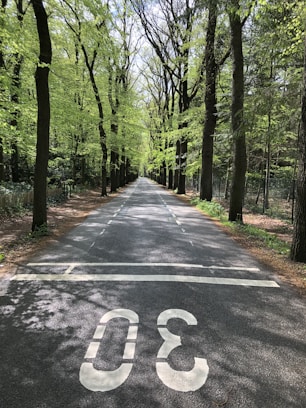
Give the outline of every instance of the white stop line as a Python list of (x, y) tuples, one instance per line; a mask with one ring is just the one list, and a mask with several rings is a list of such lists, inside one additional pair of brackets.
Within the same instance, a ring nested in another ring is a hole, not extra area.
[(73, 269), (77, 267), (90, 267), (94, 266), (107, 267), (168, 267), (194, 269), (203, 269), (215, 271), (218, 270), (229, 271), (252, 272), (259, 272), (259, 268), (248, 268), (241, 266), (219, 266), (215, 265), (207, 266), (195, 264), (169, 263), (76, 263), (72, 262), (68, 263), (50, 263), (46, 262), (42, 263), (30, 263), (26, 265), (29, 267), (66, 267), (65, 273), (39, 273), (17, 274), (10, 279), (14, 281), (67, 281), (76, 282), (83, 281), (138, 282), (165, 282), (188, 283), (226, 285), (261, 287), (280, 287), (275, 281), (268, 280), (213, 277), (190, 275), (166, 274), (104, 274), (90, 274), (72, 274)]

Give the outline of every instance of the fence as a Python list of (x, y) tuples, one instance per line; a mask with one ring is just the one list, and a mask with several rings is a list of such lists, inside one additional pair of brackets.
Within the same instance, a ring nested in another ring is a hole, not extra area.
[[(265, 188), (264, 182), (261, 183), (247, 178), (245, 193), (245, 200), (244, 202), (245, 208), (255, 213), (264, 213), (270, 216), (280, 218), (293, 223), (295, 200), (295, 192), (296, 188), (294, 180), (282, 178), (271, 178), (269, 181), (269, 194), (267, 198), (264, 194)], [(224, 199), (228, 192), (229, 186), (226, 185), (225, 180), (215, 179), (213, 185), (213, 198), (226, 207), (228, 206), (228, 200)], [(186, 186), (187, 190), (191, 191), (195, 194), (199, 194), (200, 184), (200, 177), (186, 179)]]

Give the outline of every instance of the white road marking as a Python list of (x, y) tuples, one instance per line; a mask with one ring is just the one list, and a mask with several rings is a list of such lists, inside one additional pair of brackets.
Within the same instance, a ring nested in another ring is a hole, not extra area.
[(121, 263), (117, 262), (94, 262), (90, 263), (74, 262), (34, 262), (32, 263), (28, 263), (27, 266), (68, 266), (73, 265), (73, 267), (86, 266), (95, 266), (108, 267), (112, 266), (121, 267), (165, 267), (186, 268), (190, 268), (205, 269), (243, 271), (250, 272), (258, 272), (261, 270), (256, 267), (246, 267), (242, 265), (233, 266), (211, 265), (194, 264), (178, 263), (168, 263), (146, 262), (142, 263), (124, 262)]
[(176, 221), (177, 225), (179, 225), (180, 227), (181, 223), (181, 222), (177, 220)]
[[(118, 266), (127, 267), (131, 266), (136, 267), (151, 267), (149, 266), (156, 267), (169, 267), (192, 268), (210, 268), (210, 266), (204, 266), (200, 264), (196, 264), (174, 263), (154, 263), (156, 262), (148, 263), (136, 263), (128, 262), (130, 263), (106, 262), (102, 263), (96, 262), (91, 263), (73, 262), (39, 262), (35, 263), (28, 263), (27, 266), (68, 266), (72, 265), (77, 266), (103, 266), (107, 267), (112, 266)], [(257, 267), (255, 271), (260, 271)]]
[(105, 231), (105, 229), (103, 229), (100, 233), (99, 235), (103, 235)]
[(190, 239), (189, 243), (190, 241), (191, 246), (194, 246), (192, 241)]
[(110, 225), (112, 222), (112, 220), (109, 220), (107, 224)]
[(131, 282), (165, 282), (190, 283), (224, 285), (246, 286), (259, 287), (280, 287), (275, 281), (265, 280), (238, 279), (234, 278), (225, 278), (207, 277), (187, 275), (142, 275), (120, 274), (43, 274), (17, 274), (10, 279), (13, 281), (73, 281), (77, 282), (84, 281)]
[(89, 346), (85, 355), (85, 358), (95, 358), (100, 345), (100, 342), (91, 342)]
[[(76, 264), (74, 263), (70, 264), (70, 265), (64, 273), (67, 274), (71, 273), (74, 268), (75, 268)], [(91, 247), (90, 248), (95, 244), (93, 243)]]

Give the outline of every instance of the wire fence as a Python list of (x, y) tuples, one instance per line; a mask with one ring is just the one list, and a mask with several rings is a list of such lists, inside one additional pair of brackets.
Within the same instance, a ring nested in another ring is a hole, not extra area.
[[(295, 180), (290, 180), (286, 178), (271, 178), (268, 182), (268, 186), (267, 188), (265, 180), (246, 179), (244, 206), (244, 208), (253, 213), (264, 214), (290, 222), (294, 222), (294, 217), (296, 190), (296, 185)], [(219, 202), (225, 207), (227, 207), (229, 203), (229, 197), (230, 185), (223, 179), (215, 179), (213, 185), (213, 199)], [(186, 179), (186, 188), (195, 195), (199, 195), (200, 191), (200, 176)]]
[[(34, 194), (34, 190), (29, 191), (9, 193), (0, 193), (0, 213), (10, 213), (18, 210), (23, 209), (31, 208), (33, 206)], [(55, 202), (62, 201), (70, 195), (71, 195), (71, 190), (70, 186), (63, 185), (65, 186), (53, 188), (48, 188), (47, 193), (47, 198), (49, 203)]]

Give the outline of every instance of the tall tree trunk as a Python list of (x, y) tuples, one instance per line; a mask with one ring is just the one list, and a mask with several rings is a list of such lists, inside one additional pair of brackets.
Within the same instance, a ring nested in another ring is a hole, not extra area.
[(99, 119), (98, 128), (102, 153), (101, 176), (101, 184), (102, 182), (101, 191), (101, 196), (107, 196), (107, 159), (108, 155), (106, 143), (106, 133), (104, 127), (104, 115), (103, 106), (96, 80), (94, 72), (94, 65), (95, 59), (90, 63), (87, 51), (85, 47), (81, 42), (80, 36), (78, 36), (78, 39), (81, 44), (81, 46), (85, 60), (85, 63), (89, 74), (92, 87), (97, 105), (99, 115)]
[(292, 260), (300, 262), (306, 262), (306, 35), (305, 38), (304, 73), (304, 85), (303, 89), (302, 102), (301, 125), (298, 139), (299, 155), (297, 182), (297, 188), (296, 205), (293, 238), (290, 255)]
[(117, 153), (112, 150), (111, 151), (110, 163), (111, 169), (110, 174), (111, 188), (111, 192), (116, 192), (118, 186), (117, 185), (117, 173), (116, 169), (117, 165)]
[(122, 151), (120, 166), (120, 187), (126, 186), (125, 185), (127, 181), (126, 178), (126, 163), (125, 150), (123, 146)]
[[(20, 77), (21, 68), (23, 60), (23, 57), (17, 53), (16, 57), (16, 61), (14, 65), (13, 71), (12, 86), (13, 91), (11, 97), (12, 101), (15, 105), (14, 110), (12, 113), (12, 119), (10, 120), (10, 124), (17, 132), (18, 128), (18, 120), (20, 115), (20, 111), (17, 107), (19, 104), (19, 92), (21, 84)], [(20, 182), (19, 171), (19, 149), (17, 139), (15, 137), (11, 144), (11, 166), (12, 182)]]
[(231, 0), (229, 13), (231, 30), (231, 45), (233, 57), (233, 71), (232, 94), (231, 119), (232, 121), (233, 147), (233, 171), (232, 175), (230, 199), (229, 217), (229, 221), (238, 221), (243, 222), (243, 217), (242, 212), (244, 197), (245, 181), (245, 177), (247, 165), (245, 133), (243, 116), (244, 100), (244, 66), (242, 46), (242, 23), (240, 15), (240, 9), (239, 0)]
[(175, 167), (173, 184), (173, 188), (174, 190), (178, 189), (179, 182), (180, 166), (180, 153), (181, 155), (180, 146), (180, 142), (178, 139), (176, 142), (176, 150)]
[(215, 0), (210, 0), (209, 5), (209, 11), (205, 53), (206, 67), (205, 103), (205, 122), (203, 131), (202, 146), (202, 162), (201, 179), (200, 198), (203, 200), (211, 201), (212, 197), (212, 184), (213, 162), (213, 148), (214, 142), (213, 138), (215, 131), (217, 119), (216, 96), (216, 84), (217, 68), (215, 58), (215, 35), (217, 19), (217, 6)]
[[(187, 149), (188, 143), (186, 137), (184, 137), (180, 142), (180, 166), (179, 168), (177, 193), (180, 194), (185, 194), (186, 190), (186, 176), (185, 171), (186, 173), (187, 157)], [(184, 128), (187, 127), (187, 123), (184, 127)]]
[(267, 152), (266, 163), (265, 183), (264, 186), (265, 186), (264, 191), (264, 202), (263, 209), (269, 209), (270, 207), (269, 203), (270, 187), (270, 183), (271, 163), (271, 112), (269, 112), (268, 117), (268, 122), (267, 139), (266, 154)]
[[(3, 144), (3, 140), (0, 136), (0, 182), (4, 181), (5, 177), (4, 172), (4, 157)], [(3, 51), (2, 46), (2, 40), (0, 36), (0, 74), (3, 69), (5, 69), (5, 64)], [(5, 16), (5, 9), (7, 4), (7, 0), (3, 0), (1, 2), (1, 6), (0, 12), (1, 24), (3, 19), (4, 22)], [(0, 92), (2, 92), (2, 85), (0, 82)]]
[(33, 0), (32, 3), (36, 19), (40, 48), (39, 63), (36, 69), (35, 77), (36, 85), (38, 111), (37, 122), (37, 134), (36, 157), (34, 180), (34, 191), (33, 214), (32, 230), (34, 230), (46, 224), (47, 224), (47, 172), (49, 153), (49, 138), (50, 116), (49, 83), (48, 85), (49, 67), (51, 63), (52, 53), (51, 42), (49, 32), (47, 16), (42, 0)]

